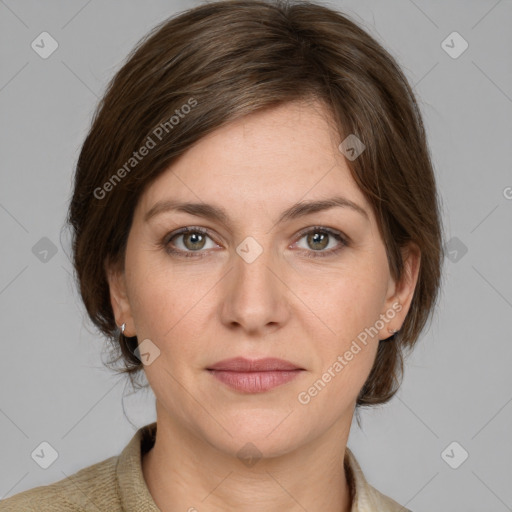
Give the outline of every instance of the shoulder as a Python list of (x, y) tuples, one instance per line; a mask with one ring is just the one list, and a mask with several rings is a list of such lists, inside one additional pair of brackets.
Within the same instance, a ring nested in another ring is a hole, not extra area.
[(116, 468), (118, 456), (114, 456), (82, 469), (77, 472), (49, 485), (39, 486), (19, 493), (0, 501), (0, 512), (58, 512), (62, 511), (77, 512), (104, 510), (114, 511), (121, 510), (117, 489)]
[(345, 467), (347, 474), (347, 478), (351, 489), (352, 497), (352, 507), (351, 512), (368, 512), (372, 511), (385, 512), (413, 512), (390, 497), (382, 493), (370, 484), (367, 480), (353, 452), (346, 446), (345, 463)]
[(390, 497), (382, 493), (372, 486), (368, 484), (367, 491), (370, 497), (370, 500), (375, 509), (381, 512), (413, 512), (406, 508), (394, 500)]

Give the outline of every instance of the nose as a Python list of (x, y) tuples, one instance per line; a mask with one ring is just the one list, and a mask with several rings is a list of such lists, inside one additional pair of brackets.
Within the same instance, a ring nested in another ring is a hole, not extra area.
[[(291, 292), (283, 276), (283, 266), (279, 264), (278, 256), (271, 249), (260, 244), (262, 251), (253, 261), (251, 257), (246, 258), (243, 251), (233, 253), (231, 271), (225, 276), (221, 309), (221, 320), (230, 329), (238, 328), (252, 335), (263, 335), (281, 328), (287, 321), (289, 314), (289, 296)], [(254, 251), (254, 245), (249, 250)]]

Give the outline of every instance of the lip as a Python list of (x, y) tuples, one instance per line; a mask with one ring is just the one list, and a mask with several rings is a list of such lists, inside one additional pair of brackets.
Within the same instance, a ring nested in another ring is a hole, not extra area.
[(268, 358), (252, 360), (239, 357), (221, 361), (208, 368), (209, 373), (229, 387), (237, 391), (247, 393), (258, 393), (267, 391), (291, 381), (302, 373), (304, 369), (299, 367), (291, 362), (275, 358)]
[(223, 360), (207, 368), (209, 370), (218, 370), (238, 372), (258, 372), (303, 370), (304, 369), (286, 360), (276, 358), (248, 359), (241, 357), (234, 358)]

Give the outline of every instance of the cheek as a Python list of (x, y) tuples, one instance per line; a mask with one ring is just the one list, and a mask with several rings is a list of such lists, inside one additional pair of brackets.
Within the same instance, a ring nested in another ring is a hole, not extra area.
[(318, 299), (313, 311), (318, 311), (322, 321), (329, 329), (319, 328), (318, 319), (308, 315), (309, 321), (302, 327), (310, 333), (313, 362), (311, 378), (299, 392), (303, 393), (297, 397), (300, 404), (308, 403), (309, 411), (313, 414), (323, 415), (327, 421), (334, 421), (339, 417), (340, 411), (348, 410), (352, 407), (372, 368), (378, 346), (378, 336), (373, 335), (370, 327), (374, 325), (380, 314), (381, 298), (371, 279), (355, 279), (339, 278), (323, 292), (317, 295)]
[(210, 314), (204, 309), (212, 302), (205, 300), (207, 293), (214, 285), (216, 281), (212, 274), (199, 273), (195, 274), (188, 269), (184, 272), (164, 260), (138, 253), (130, 262), (132, 270), (129, 283), (131, 302), (131, 308), (139, 340), (150, 338), (160, 349), (162, 354), (175, 362), (198, 350), (195, 339), (199, 343), (202, 331), (204, 336), (204, 319)]
[(315, 407), (321, 407), (332, 400), (341, 407), (355, 400), (369, 373), (373, 364), (378, 346), (378, 337), (371, 328), (379, 318), (381, 312), (383, 297), (383, 277), (355, 265), (351, 269), (332, 275), (325, 281), (320, 282), (323, 286), (318, 287), (319, 280), (303, 280), (301, 291), (308, 298), (304, 301), (316, 315), (301, 315), (305, 319), (302, 328), (309, 333), (316, 354), (314, 368), (315, 377), (310, 384), (314, 386), (313, 393), (321, 390), (322, 398), (315, 400)]
[(322, 334), (328, 333), (330, 339), (338, 339), (338, 350), (349, 342), (361, 332), (373, 325), (380, 316), (384, 296), (382, 290), (382, 276), (372, 274), (355, 266), (342, 272), (332, 273), (319, 279), (303, 279), (296, 283), (299, 295), (307, 306), (315, 313), (318, 318), (328, 329), (323, 329)]

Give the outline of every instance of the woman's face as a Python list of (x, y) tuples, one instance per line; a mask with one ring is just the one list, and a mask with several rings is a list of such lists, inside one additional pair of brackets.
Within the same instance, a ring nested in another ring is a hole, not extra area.
[[(126, 322), (126, 336), (138, 336), (146, 375), (157, 399), (158, 422), (186, 432), (227, 454), (235, 454), (249, 441), (268, 456), (286, 453), (330, 433), (348, 435), (356, 399), (371, 370), (379, 340), (390, 337), (389, 328), (399, 329), (405, 317), (416, 281), (417, 266), (410, 283), (395, 288), (372, 210), (352, 178), (321, 104), (291, 103), (248, 116), (222, 128), (198, 142), (147, 188), (137, 206), (127, 244), (124, 274), (110, 277), (112, 303), (118, 324)], [(220, 361), (236, 357), (249, 359), (280, 358), (301, 369), (287, 374), (294, 378), (272, 388), (250, 388), (273, 379), (214, 372), (208, 369)], [(340, 206), (307, 210), (294, 205), (340, 198), (358, 207)], [(218, 378), (231, 375), (235, 388)], [(202, 208), (177, 206), (186, 203), (200, 204)], [(211, 211), (223, 213), (215, 218)]]

